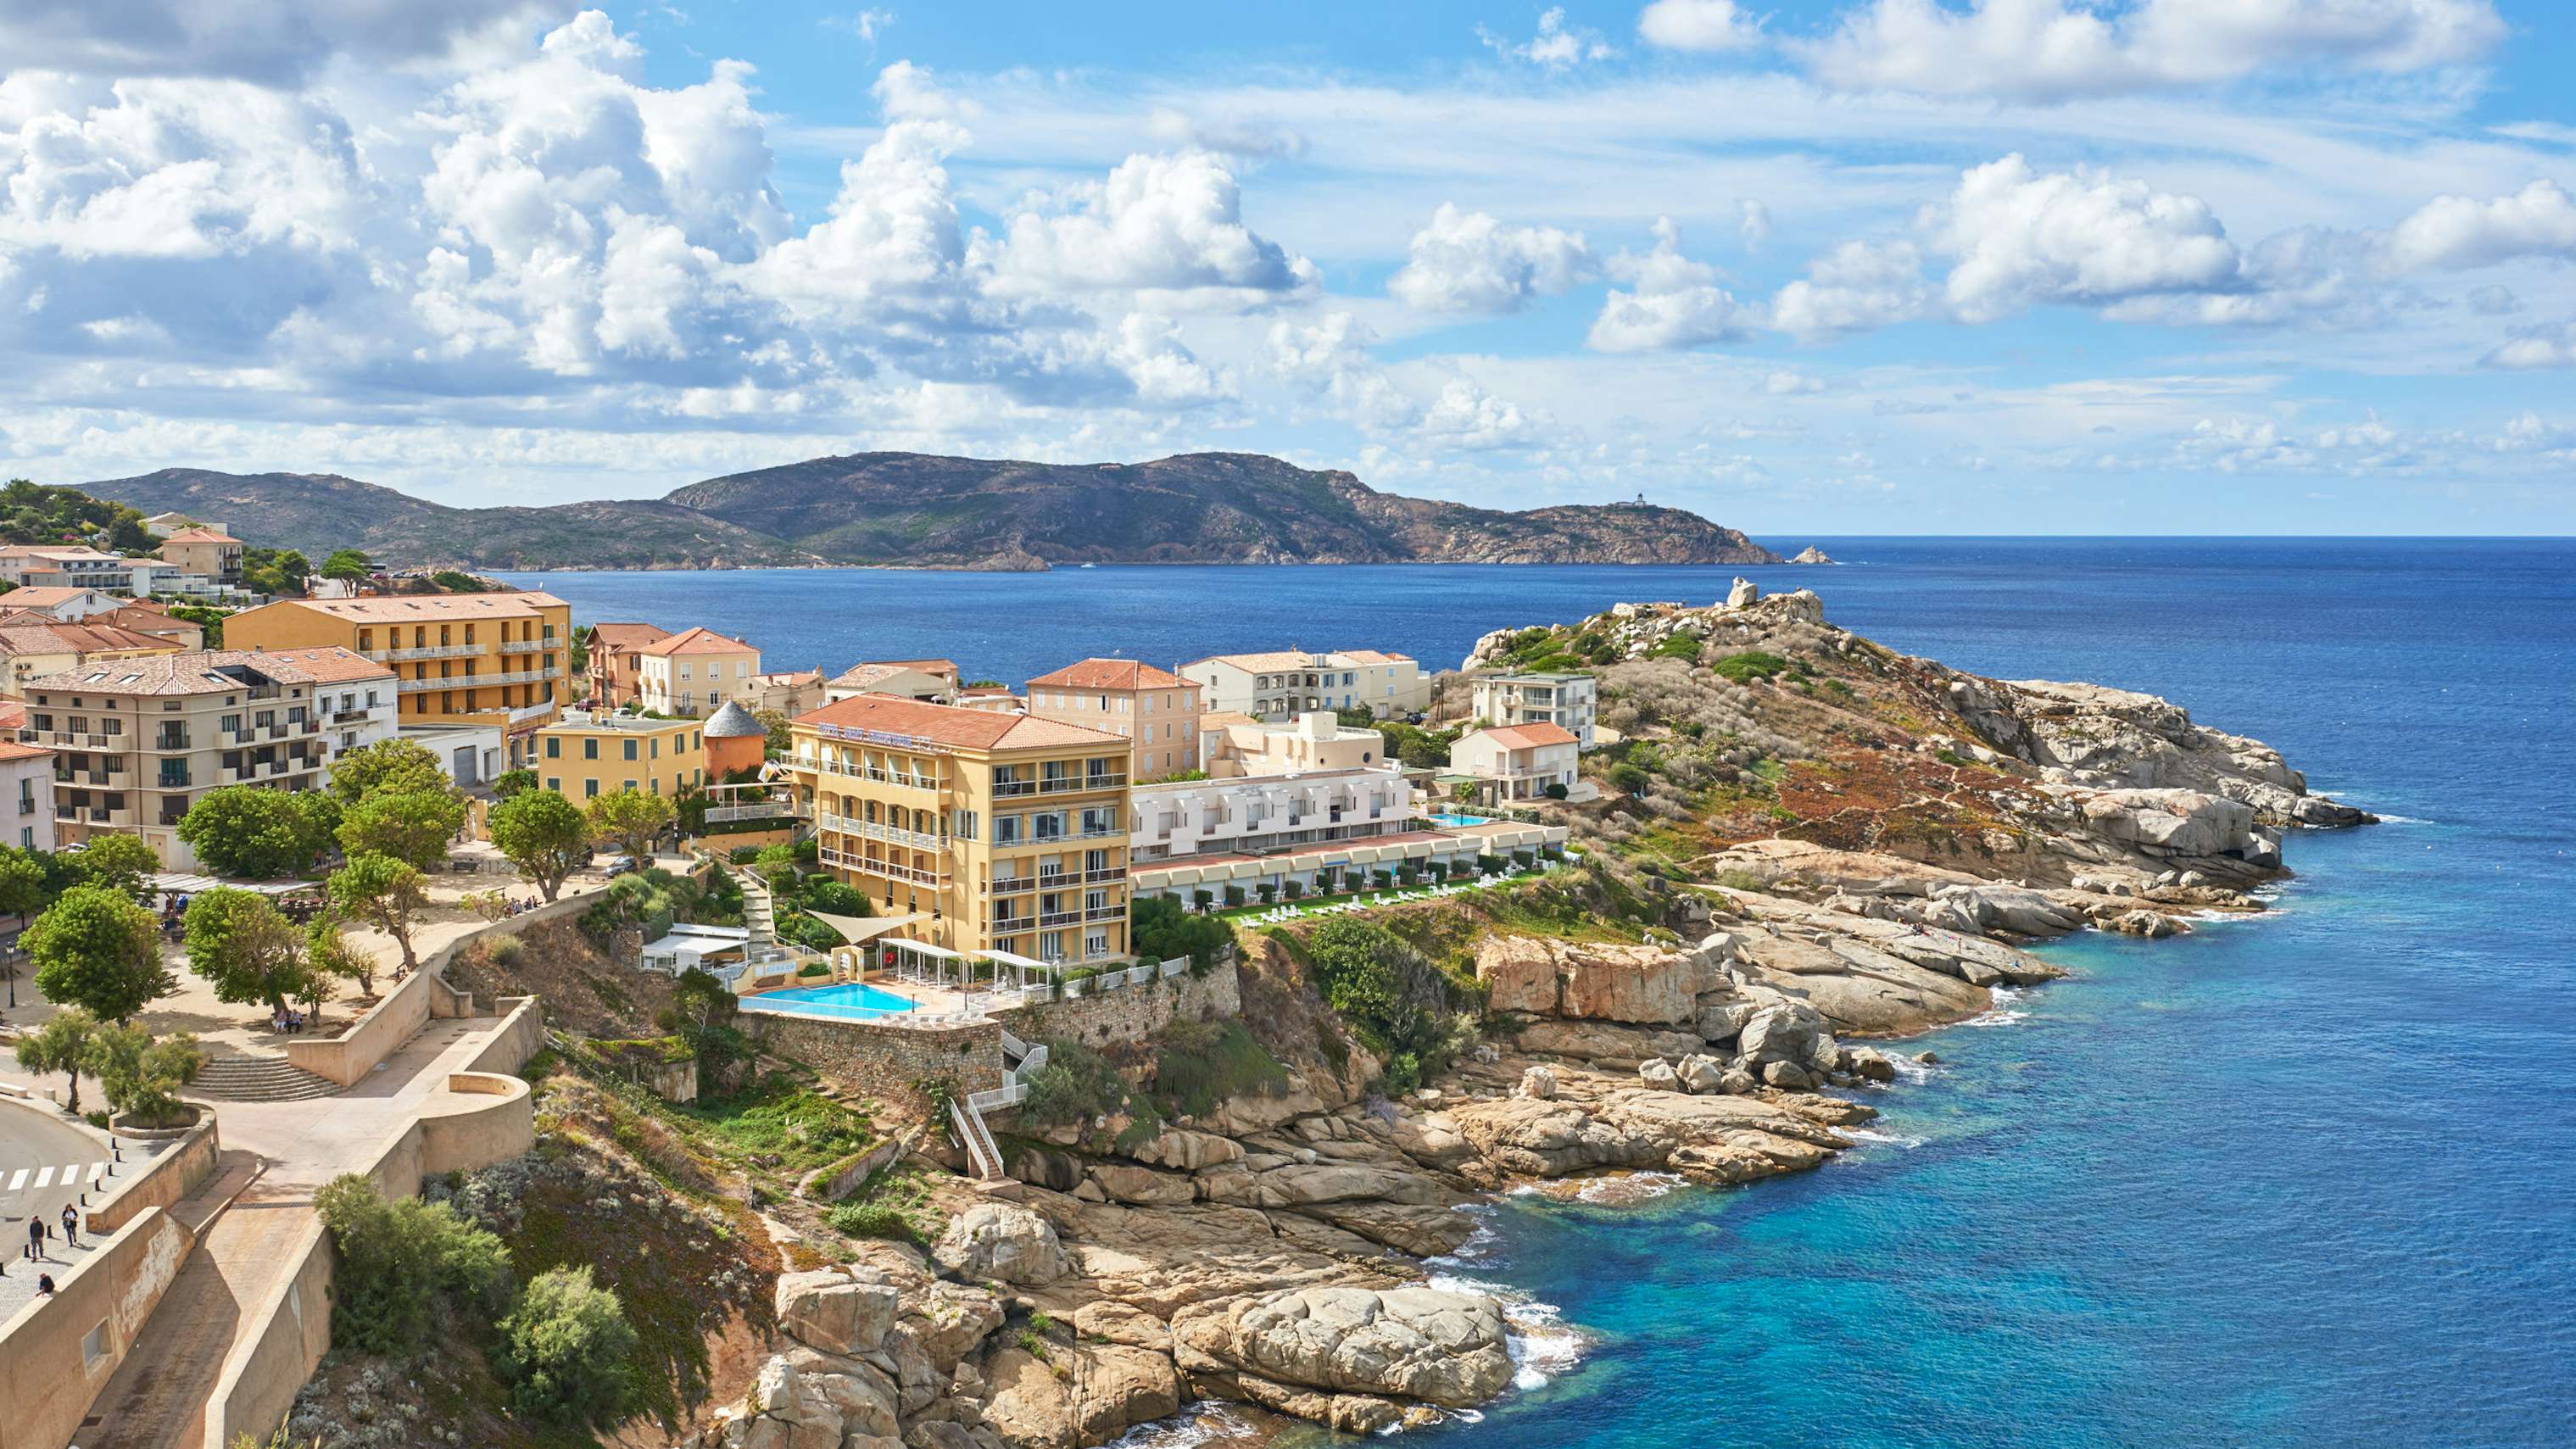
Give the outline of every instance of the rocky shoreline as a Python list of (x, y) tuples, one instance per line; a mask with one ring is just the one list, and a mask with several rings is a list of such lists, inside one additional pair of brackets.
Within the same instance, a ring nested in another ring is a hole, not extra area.
[[(1503, 1190), (1635, 1172), (1727, 1186), (1821, 1166), (1877, 1113), (1862, 1098), (1900, 1076), (1901, 1038), (1994, 1010), (1998, 995), (2066, 974), (2022, 948), (2086, 928), (2169, 936), (2203, 913), (2260, 911), (2249, 889), (2280, 878), (2283, 831), (2364, 823), (2369, 816), (2317, 796), (2268, 746), (2199, 726), (2164, 700), (2094, 686), (1989, 680), (1900, 655), (1828, 625), (1812, 593), (1763, 600), (1743, 586), (1726, 605), (1623, 605), (1566, 633), (1600, 654), (1626, 728), (1703, 741), (1644, 707), (1685, 690), (1675, 636), (1781, 662), (1744, 731), (1817, 715), (1814, 750), (1789, 762), (1757, 826), (1652, 872), (1618, 866), (1649, 793), (1629, 790), (1584, 819), (1585, 888), (1649, 906), (1643, 941), (1492, 928), (1472, 950), (1486, 1037), (1429, 1084), (1391, 1098), (1374, 1090), (1387, 1065), (1342, 1035), (1303, 973), (1293, 932), (1244, 937), (1238, 961), (1246, 1016), (1289, 1073), (1280, 1090), (1232, 1096), (1196, 1118), (1159, 1124), (1121, 1116), (1003, 1130), (1013, 1181), (995, 1195), (959, 1191), (948, 1233), (928, 1249), (866, 1242), (851, 1264), (781, 1277), (778, 1319), (796, 1341), (691, 1442), (740, 1449), (841, 1445), (885, 1449), (1081, 1449), (1214, 1398), (1359, 1433), (1429, 1424), (1506, 1392), (1516, 1376), (1509, 1306), (1469, 1287), (1433, 1284), (1424, 1260), (1454, 1253), (1477, 1232), (1472, 1206)], [(1501, 631), (1478, 650), (1488, 659), (1527, 631)]]

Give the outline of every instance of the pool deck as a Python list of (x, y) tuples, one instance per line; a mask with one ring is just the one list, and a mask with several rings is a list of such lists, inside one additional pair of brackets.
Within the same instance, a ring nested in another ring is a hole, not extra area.
[[(783, 987), (739, 997), (740, 1008), (745, 1011), (899, 1025), (909, 1022), (950, 1024), (961, 1014), (980, 1015), (1004, 1005), (990, 989), (966, 993), (953, 988), (904, 980), (873, 971), (859, 982), (823, 983), (815, 986)], [(863, 1007), (840, 1007), (795, 993), (845, 987), (856, 984), (912, 1001), (913, 1010), (873, 1010)]]

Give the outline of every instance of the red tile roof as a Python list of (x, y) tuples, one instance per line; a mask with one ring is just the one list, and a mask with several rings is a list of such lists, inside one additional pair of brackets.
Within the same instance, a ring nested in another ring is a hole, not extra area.
[(601, 622), (591, 625), (593, 648), (604, 647), (611, 650), (634, 649), (670, 637), (670, 631), (649, 623), (639, 622)]
[(1188, 686), (1189, 682), (1173, 674), (1136, 660), (1093, 657), (1029, 680), (1029, 687), (1120, 690), (1177, 688)]
[(756, 648), (741, 640), (728, 637), (702, 627), (694, 627), (643, 646), (638, 653), (653, 657), (669, 657), (684, 654), (729, 654), (756, 653)]
[(316, 647), (257, 651), (259, 658), (282, 661), (300, 668), (321, 683), (346, 683), (364, 680), (394, 678), (397, 674), (389, 665), (378, 663), (340, 646)]
[(1492, 728), (1477, 733), (1507, 748), (1524, 748), (1579, 744), (1579, 737), (1548, 721), (1518, 726)]
[(798, 725), (826, 725), (917, 737), (945, 746), (982, 750), (1006, 750), (1030, 748), (1114, 746), (1125, 750), (1133, 743), (1125, 737), (1026, 715), (919, 702), (888, 695), (858, 695), (796, 717)]

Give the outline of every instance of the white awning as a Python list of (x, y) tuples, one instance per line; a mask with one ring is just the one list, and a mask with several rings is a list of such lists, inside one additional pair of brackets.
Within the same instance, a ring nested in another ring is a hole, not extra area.
[(919, 912), (887, 917), (859, 918), (809, 911), (806, 913), (828, 924), (848, 943), (857, 944), (874, 939), (889, 931), (922, 919)]
[(300, 891), (322, 891), (322, 883), (292, 879), (254, 882), (229, 880), (201, 874), (156, 873), (149, 878), (152, 890), (169, 894), (195, 894), (219, 888), (237, 889), (271, 897), (280, 897)]

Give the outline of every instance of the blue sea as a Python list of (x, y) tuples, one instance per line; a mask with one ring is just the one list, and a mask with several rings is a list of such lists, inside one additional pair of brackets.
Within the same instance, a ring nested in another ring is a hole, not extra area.
[(1574, 619), (1621, 599), (1716, 599), (1738, 572), (1768, 588), (1815, 587), (1832, 619), (1904, 650), (1998, 676), (2091, 680), (2167, 694), (2204, 722), (2271, 741), (2324, 789), (2388, 817), (2380, 827), (2292, 838), (2290, 880), (2270, 913), (2153, 944), (2087, 934), (2044, 949), (2076, 976), (2021, 993), (1984, 1021), (1923, 1038), (1943, 1064), (1876, 1093), (1876, 1139), (1817, 1172), (1734, 1190), (1682, 1189), (1624, 1208), (1518, 1195), (1495, 1205), (1478, 1252), (1446, 1270), (1513, 1296), (1534, 1325), (1527, 1389), (1415, 1441), (1484, 1449), (1687, 1445), (2059, 1449), (2063, 1446), (2558, 1446), (2576, 1443), (2576, 966), (2568, 919), (2576, 893), (2576, 541), (1851, 539), (1817, 539), (1843, 568), (1106, 568), (1028, 575), (851, 572), (513, 576), (569, 598), (579, 619), (640, 618), (746, 635), (779, 667), (946, 654), (972, 674), (1016, 681), (1089, 653), (1123, 652), (1158, 662), (1285, 645), (1395, 648), (1448, 667), (1491, 627)]

